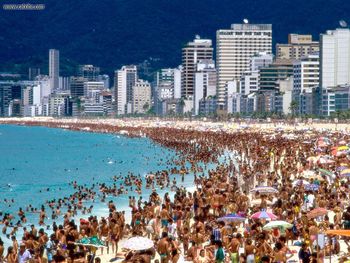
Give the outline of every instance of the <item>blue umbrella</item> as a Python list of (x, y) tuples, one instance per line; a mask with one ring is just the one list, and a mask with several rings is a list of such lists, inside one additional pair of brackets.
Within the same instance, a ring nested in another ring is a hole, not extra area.
[(232, 222), (243, 222), (247, 219), (236, 214), (229, 214), (227, 215), (226, 215), (217, 219), (217, 221)]
[(309, 185), (304, 185), (305, 189), (309, 191), (318, 191), (319, 187), (319, 185), (317, 184), (307, 184)]

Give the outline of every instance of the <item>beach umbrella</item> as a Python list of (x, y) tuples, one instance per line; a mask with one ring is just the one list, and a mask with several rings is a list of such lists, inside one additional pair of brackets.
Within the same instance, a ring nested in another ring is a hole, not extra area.
[(337, 235), (350, 237), (350, 230), (340, 229), (336, 230), (327, 230), (325, 233), (328, 235)]
[(96, 236), (92, 236), (94, 237), (86, 237), (81, 239), (74, 243), (74, 244), (84, 246), (88, 246), (97, 248), (106, 247), (107, 247), (105, 243)]
[(300, 186), (301, 185), (305, 185), (303, 186), (310, 184), (308, 181), (299, 179), (292, 182), (293, 187)]
[(324, 175), (332, 177), (334, 174), (334, 173), (328, 170), (324, 169), (318, 169), (318, 170), (322, 176), (323, 175)]
[(278, 190), (272, 187), (266, 186), (258, 186), (254, 188), (249, 192), (253, 192), (258, 193), (256, 192), (263, 194), (278, 193)]
[(320, 147), (325, 147), (331, 144), (331, 142), (329, 138), (325, 137), (321, 137), (317, 139), (317, 146)]
[(350, 168), (347, 166), (340, 166), (335, 169), (338, 171), (342, 171)]
[(344, 145), (345, 146), (340, 146), (336, 149), (339, 151), (345, 151), (349, 150), (349, 147)]
[(318, 163), (323, 164), (330, 164), (336, 162), (329, 157), (327, 156), (323, 156), (318, 159)]
[(122, 246), (126, 249), (138, 251), (143, 250), (149, 249), (154, 247), (154, 242), (150, 239), (140, 236), (134, 236), (136, 237), (132, 237), (125, 241)]
[(288, 229), (293, 227), (293, 225), (285, 221), (282, 221), (278, 220), (276, 221), (272, 221), (266, 224), (263, 228), (263, 230), (270, 230), (276, 228)]
[(306, 184), (308, 185), (304, 185), (305, 190), (310, 191), (318, 191), (319, 187), (319, 185), (315, 184)]
[(319, 208), (314, 209), (310, 211), (307, 215), (307, 216), (309, 219), (318, 217), (326, 215), (328, 213), (327, 209), (319, 207)]
[(343, 170), (340, 172), (340, 175), (346, 177), (344, 176), (348, 176), (349, 178), (350, 174), (350, 169), (348, 168)]
[(338, 144), (341, 145), (346, 145), (346, 141), (345, 140), (341, 140), (341, 142), (340, 140)]
[(303, 176), (308, 177), (314, 175), (315, 175), (315, 171), (311, 170), (304, 170), (302, 173)]
[(226, 215), (217, 219), (217, 221), (223, 221), (227, 223), (228, 222), (243, 222), (247, 219), (239, 215), (235, 214), (229, 214), (227, 215)]
[(256, 213), (255, 213), (250, 217), (253, 219), (269, 219), (273, 220), (277, 219), (277, 216), (272, 213), (270, 213), (264, 210), (261, 211)]

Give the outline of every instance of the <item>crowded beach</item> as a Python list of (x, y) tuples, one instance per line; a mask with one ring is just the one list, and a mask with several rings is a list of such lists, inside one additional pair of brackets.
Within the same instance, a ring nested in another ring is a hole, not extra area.
[[(192, 262), (197, 263), (252, 262), (350, 262), (350, 250), (348, 244), (350, 233), (349, 181), (350, 177), (350, 135), (346, 125), (323, 124), (253, 123), (232, 122), (228, 123), (148, 120), (87, 120), (42, 118), (0, 119), (0, 124), (10, 124), (32, 126), (42, 126), (88, 132), (108, 133), (132, 137), (147, 137), (155, 143), (175, 151), (177, 156), (167, 164), (167, 169), (148, 174), (145, 178), (130, 173), (116, 175), (115, 180), (123, 180), (123, 185), (96, 182), (92, 186), (82, 185), (73, 178), (70, 184), (75, 194), (51, 200), (43, 200), (42, 207), (19, 209), (17, 214), (2, 213), (0, 220), (2, 231), (0, 245), (0, 262), (92, 262), (154, 262), (163, 263)], [(85, 201), (99, 198), (103, 202), (108, 194), (114, 196), (116, 201), (106, 201), (109, 213), (102, 216), (94, 215), (93, 207), (85, 207)], [(118, 208), (118, 197), (134, 191), (137, 197), (129, 197), (129, 211), (123, 211)], [(193, 176), (193, 188), (187, 189), (176, 185), (187, 176)], [(54, 224), (47, 229), (45, 221), (48, 215), (62, 220), (62, 224)], [(26, 215), (32, 209), (38, 212), (38, 222), (27, 222)], [(152, 190), (148, 198), (140, 198), (144, 188)], [(3, 239), (10, 239), (12, 245), (5, 247)], [(170, 190), (162, 195), (157, 192), (158, 188)], [(175, 175), (176, 180), (170, 181), (170, 175)], [(11, 202), (4, 196), (1, 201)], [(17, 234), (20, 227), (24, 235)], [(77, 217), (79, 210), (84, 216)]]

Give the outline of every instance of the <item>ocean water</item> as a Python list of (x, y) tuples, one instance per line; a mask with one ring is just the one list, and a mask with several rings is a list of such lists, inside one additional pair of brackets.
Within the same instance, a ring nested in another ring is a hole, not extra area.
[[(114, 175), (125, 174), (132, 172), (143, 176), (150, 172), (168, 168), (166, 162), (172, 158), (175, 154), (172, 150), (164, 148), (145, 138), (129, 138), (118, 135), (80, 132), (42, 127), (32, 127), (9, 125), (0, 125), (0, 212), (9, 212), (16, 215), (20, 207), (24, 210), (30, 204), (34, 207), (38, 208), (48, 200), (66, 197), (75, 192), (68, 182), (77, 181), (79, 185), (85, 184), (90, 186), (94, 183), (105, 183), (112, 186)], [(85, 202), (85, 206), (95, 205), (92, 214), (108, 216), (107, 206), (98, 198), (94, 201)], [(128, 195), (138, 196), (134, 193), (117, 197), (108, 197), (106, 201), (113, 200), (119, 210), (127, 210), (128, 202)], [(28, 220), (27, 227), (32, 223), (37, 225), (39, 218), (39, 213), (25, 213)], [(193, 176), (187, 176), (184, 182), (178, 184), (186, 187), (193, 186)], [(144, 189), (142, 194), (146, 199), (151, 190)], [(47, 217), (51, 217), (51, 210), (46, 206)], [(1, 238), (7, 243), (7, 237), (1, 234)], [(46, 224), (52, 224), (52, 219), (47, 219)], [(4, 203), (5, 198), (14, 202)], [(18, 240), (21, 236), (21, 231), (18, 232)], [(79, 219), (83, 215), (79, 215), (74, 219)], [(162, 195), (166, 190), (159, 191)], [(55, 221), (60, 223), (62, 219)], [(20, 219), (16, 218), (15, 223)]]

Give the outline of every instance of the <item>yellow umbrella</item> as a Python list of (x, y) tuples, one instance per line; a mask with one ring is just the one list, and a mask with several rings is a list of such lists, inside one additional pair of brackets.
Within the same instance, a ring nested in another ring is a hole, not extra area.
[(340, 174), (342, 175), (347, 174), (349, 174), (350, 173), (350, 169), (346, 169), (342, 170)]
[(347, 146), (341, 146), (337, 148), (338, 151), (342, 151), (347, 150), (350, 148)]

